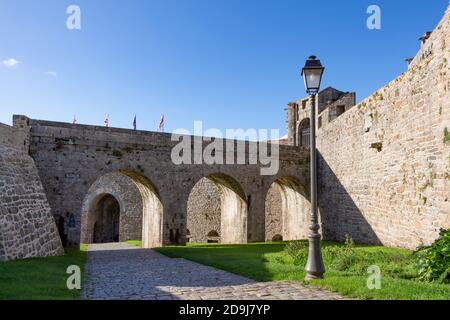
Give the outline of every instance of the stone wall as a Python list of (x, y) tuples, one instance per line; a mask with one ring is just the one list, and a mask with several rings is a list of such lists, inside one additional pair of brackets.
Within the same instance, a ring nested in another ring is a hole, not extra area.
[(220, 190), (212, 181), (206, 178), (203, 178), (195, 185), (190, 194), (188, 202), (188, 207), (187, 228), (190, 234), (190, 242), (195, 242), (199, 243), (206, 242), (209, 240), (207, 236), (211, 231), (216, 231), (220, 238), (221, 232), (221, 207)]
[(33, 160), (27, 153), (28, 143), (28, 137), (25, 130), (27, 124), (25, 118), (15, 117), (14, 122), (14, 128), (0, 123), (0, 261), (25, 258), (58, 255), (63, 253), (61, 243), (56, 226)]
[[(344, 112), (348, 110), (355, 105), (356, 93), (352, 92), (343, 92), (331, 87), (329, 87), (319, 92), (316, 98), (316, 108), (317, 116), (316, 129), (326, 125), (338, 117)], [(291, 145), (301, 146), (302, 144), (299, 130), (305, 122), (305, 120), (309, 120), (312, 106), (310, 96), (290, 103), (289, 103), (286, 110), (287, 112), (287, 120), (288, 138), (286, 142)], [(309, 128), (309, 122), (307, 122), (307, 128)], [(342, 109), (341, 114), (337, 111)]]
[[(93, 183), (88, 192), (83, 204), (82, 215), (84, 216), (87, 223), (83, 224), (81, 228), (81, 243), (88, 243), (96, 242), (94, 238), (94, 226), (100, 218), (96, 208), (106, 196), (112, 196), (119, 204), (120, 211), (119, 216), (120, 216), (119, 241), (136, 240), (142, 240), (143, 201), (141, 193), (138, 187), (132, 178), (121, 172), (112, 172), (101, 177)], [(65, 232), (68, 236), (68, 239), (72, 239), (77, 236), (77, 231), (76, 224), (72, 226), (65, 224)], [(103, 219), (109, 220), (113, 212), (108, 211), (103, 213)], [(101, 237), (96, 238), (101, 240)]]
[[(78, 244), (83, 233), (83, 207), (87, 204), (86, 200), (92, 192), (91, 187), (104, 176), (116, 172), (128, 171), (149, 181), (151, 185), (148, 208), (162, 208), (161, 226), (152, 230), (149, 235), (162, 232), (162, 241), (151, 242), (153, 246), (185, 243), (188, 219), (188, 199), (196, 183), (206, 177), (214, 180), (216, 186), (221, 186), (221, 194), (227, 194), (220, 202), (222, 214), (224, 200), (229, 201), (240, 213), (238, 219), (232, 219), (236, 210), (225, 210), (227, 218), (219, 231), (223, 241), (223, 226), (236, 231), (227, 235), (239, 234), (239, 242), (265, 241), (265, 200), (268, 190), (274, 181), (282, 177), (293, 177), (304, 186), (309, 185), (309, 150), (286, 145), (279, 145), (280, 157), (280, 170), (273, 176), (261, 176), (261, 163), (251, 164), (249, 151), (254, 143), (246, 142), (245, 163), (239, 164), (174, 164), (171, 158), (171, 151), (178, 141), (171, 141), (171, 134), (53, 122), (29, 119), (30, 141), (30, 153), (35, 161), (54, 216), (58, 219), (73, 216), (73, 227), (68, 227), (68, 219), (64, 219), (68, 244)], [(192, 156), (198, 155), (194, 144), (189, 144), (192, 148)], [(205, 141), (199, 146), (204, 148), (211, 142)], [(228, 241), (238, 241), (228, 237)], [(226, 141), (232, 143), (236, 145), (236, 141)], [(148, 230), (144, 224), (142, 230)], [(156, 217), (150, 214), (149, 218)]]
[(274, 240), (274, 237), (279, 236), (283, 237), (283, 230), (282, 207), (282, 203), (281, 192), (280, 188), (278, 184), (274, 183), (269, 190), (267, 194), (266, 201), (266, 206), (265, 235), (265, 240), (270, 241)]
[(5, 147), (13, 148), (21, 151), (28, 152), (29, 142), (29, 135), (28, 122), (26, 117), (14, 116), (13, 122), (15, 123), (13, 127), (0, 123), (0, 146)]
[[(279, 181), (272, 183), (265, 196), (265, 241), (270, 241), (282, 239), (291, 240), (306, 239), (308, 231), (310, 210), (309, 202), (307, 193), (303, 189), (299, 192), (293, 192), (283, 199), (283, 192), (295, 191), (296, 186), (290, 186), (282, 185), (289, 190), (284, 190)], [(207, 236), (211, 231), (216, 231), (219, 235), (219, 243), (221, 232), (221, 191), (214, 182), (204, 177), (195, 185), (190, 194), (188, 204), (188, 210), (187, 229), (189, 230), (190, 242), (202, 243), (215, 239)], [(292, 210), (288, 210), (287, 200), (291, 202)], [(289, 225), (293, 218), (296, 222), (294, 227)], [(283, 204), (286, 205), (285, 211), (283, 209)], [(301, 200), (305, 197), (305, 201)]]
[(14, 134), (14, 128), (9, 126), (5, 124), (0, 123), (0, 145), (3, 147), (17, 147), (18, 145), (16, 137)]
[(348, 233), (358, 242), (379, 243), (390, 246), (414, 248), (421, 243), (430, 243), (437, 237), (439, 228), (450, 228), (450, 142), (445, 142), (444, 135), (445, 128), (450, 129), (450, 109), (449, 80), (450, 9), (416, 56), (405, 73), (333, 121), (322, 127), (317, 133), (319, 156), (319, 203), (325, 238), (340, 240)]
[(319, 115), (317, 119), (317, 128), (321, 128), (327, 125), (331, 122), (339, 117), (345, 112), (352, 108), (355, 104), (356, 97), (355, 93), (347, 93), (335, 101), (329, 104)]

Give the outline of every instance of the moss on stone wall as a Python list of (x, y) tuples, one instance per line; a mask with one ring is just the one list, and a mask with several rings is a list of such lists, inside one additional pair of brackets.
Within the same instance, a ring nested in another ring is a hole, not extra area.
[(444, 132), (444, 143), (449, 143), (450, 141), (450, 133), (447, 127), (445, 127)]

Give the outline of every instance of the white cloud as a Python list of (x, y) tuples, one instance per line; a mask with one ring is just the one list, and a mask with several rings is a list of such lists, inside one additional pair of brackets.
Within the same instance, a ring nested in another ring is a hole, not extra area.
[(48, 71), (44, 73), (46, 76), (57, 77), (57, 72), (53, 71)]
[(11, 59), (4, 60), (3, 59), (2, 64), (7, 67), (11, 67), (10, 68), (18, 66), (18, 64), (21, 62), (13, 58), (9, 58)]

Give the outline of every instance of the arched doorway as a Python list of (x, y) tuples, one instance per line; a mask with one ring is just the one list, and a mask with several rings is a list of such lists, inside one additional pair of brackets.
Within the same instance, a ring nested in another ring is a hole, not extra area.
[(120, 238), (120, 207), (119, 202), (111, 195), (109, 194), (99, 195), (95, 204), (93, 205), (92, 212), (94, 222), (94, 226), (93, 243), (100, 243), (119, 242)]
[(219, 243), (220, 241), (220, 237), (217, 231), (213, 230), (207, 234), (207, 242), (210, 243)]
[(309, 196), (304, 187), (295, 177), (283, 177), (277, 179), (271, 186), (268, 191), (266, 197), (265, 228), (265, 237), (266, 241), (297, 240), (308, 238), (309, 226), (310, 205)]
[(283, 241), (283, 239), (282, 235), (278, 234), (277, 234), (272, 237), (272, 241), (276, 242), (277, 241)]
[(92, 184), (88, 191), (83, 203), (81, 226), (81, 242), (86, 243), (123, 241), (132, 240), (142, 240), (142, 246), (145, 248), (158, 247), (162, 246), (163, 207), (158, 192), (149, 179), (138, 173), (127, 171), (116, 171), (104, 175)]
[(302, 146), (308, 148), (310, 147), (310, 119), (308, 118), (304, 118), (300, 123), (298, 129), (298, 139), (297, 144), (298, 146)]
[(199, 180), (195, 185), (191, 191), (188, 199), (187, 212), (187, 227), (190, 232), (190, 242), (208, 242), (233, 243), (247, 243), (247, 204), (245, 194), (237, 181), (228, 175), (222, 174), (212, 174)]

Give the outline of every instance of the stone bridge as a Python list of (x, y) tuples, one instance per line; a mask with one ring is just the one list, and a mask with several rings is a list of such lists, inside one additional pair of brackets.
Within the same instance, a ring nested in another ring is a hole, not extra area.
[[(35, 163), (63, 241), (68, 245), (83, 243), (123, 241), (142, 238), (144, 248), (173, 244), (184, 245), (189, 237), (187, 229), (188, 201), (196, 203), (205, 200), (189, 199), (193, 189), (198, 182), (205, 178), (220, 191), (219, 197), (213, 200), (220, 209), (220, 242), (225, 243), (244, 243), (266, 240), (267, 216), (267, 206), (279, 205), (281, 214), (276, 220), (282, 230), (280, 237), (286, 240), (306, 237), (308, 228), (309, 202), (309, 150), (293, 146), (279, 145), (279, 169), (276, 175), (261, 175), (262, 163), (251, 164), (251, 148), (259, 144), (245, 141), (245, 163), (239, 164), (192, 164), (175, 164), (171, 159), (172, 148), (179, 143), (170, 139), (172, 134), (34, 120), (21, 116), (15, 116), (13, 121), (22, 124), (21, 128), (30, 139), (23, 144), (29, 144), (29, 151)], [(267, 204), (268, 191), (275, 186), (281, 195), (271, 204)], [(235, 147), (239, 140), (223, 140)], [(202, 141), (202, 148), (206, 147), (211, 141)], [(192, 154), (198, 153), (191, 144)], [(203, 224), (200, 220), (194, 224)]]

